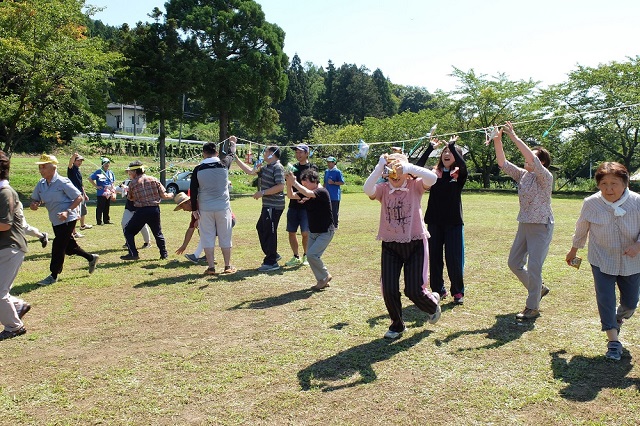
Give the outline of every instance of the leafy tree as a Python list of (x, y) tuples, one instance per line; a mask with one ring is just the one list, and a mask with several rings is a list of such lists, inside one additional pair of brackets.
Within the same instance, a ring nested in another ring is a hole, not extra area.
[(53, 138), (69, 139), (78, 132), (98, 129), (103, 125), (107, 99), (108, 79), (121, 57), (116, 53), (106, 52), (101, 39), (87, 37), (86, 18), (81, 9), (83, 3), (75, 0), (0, 1), (0, 142), (5, 152), (11, 152), (22, 146), (26, 139), (35, 133)]
[(308, 120), (311, 115), (311, 95), (306, 73), (297, 54), (292, 59), (291, 64), (287, 73), (289, 82), (285, 99), (279, 106), (280, 116), (280, 120), (286, 132), (288, 139), (292, 141), (300, 141), (307, 137), (309, 129)]
[(640, 166), (640, 157), (638, 153), (640, 146), (640, 113), (636, 107), (628, 109), (627, 105), (636, 105), (640, 96), (640, 55), (625, 62), (612, 62), (594, 67), (578, 66), (577, 70), (570, 72), (568, 82), (552, 87), (549, 96), (554, 97), (558, 103), (557, 115), (572, 114), (560, 120), (567, 139), (564, 144), (563, 155), (564, 161), (577, 167), (584, 166), (586, 160), (599, 161), (617, 161), (625, 165), (631, 173)]
[(426, 108), (433, 107), (430, 103), (434, 97), (424, 88), (411, 86), (394, 86), (394, 94), (401, 100), (397, 111), (400, 113), (407, 111), (416, 113)]
[(335, 96), (335, 100), (334, 104), (341, 118), (341, 123), (346, 124), (357, 124), (362, 122), (366, 116), (371, 116), (381, 118), (385, 116), (383, 110), (382, 103), (376, 88), (366, 67), (358, 67), (353, 64), (344, 64), (338, 70), (334, 88)]
[(116, 86), (120, 100), (127, 102), (135, 102), (144, 106), (146, 116), (148, 120), (159, 120), (159, 135), (161, 182), (165, 181), (165, 164), (166, 120), (181, 118), (184, 95), (192, 89), (194, 64), (192, 51), (196, 47), (180, 38), (175, 20), (159, 21), (163, 13), (156, 7), (151, 16), (155, 19), (154, 23), (138, 23), (134, 30), (129, 31), (127, 25), (123, 27), (123, 39), (122, 52), (125, 58), (124, 67), (118, 74)]
[(397, 110), (397, 104), (393, 97), (390, 83), (379, 68), (374, 71), (372, 77), (372, 81), (377, 90), (378, 96), (382, 105), (383, 116), (389, 117), (395, 115)]
[(337, 76), (337, 71), (332, 61), (329, 61), (327, 68), (326, 75), (324, 79), (324, 91), (319, 98), (315, 114), (319, 119), (325, 123), (335, 125), (340, 124), (340, 117), (337, 111), (336, 105), (337, 103), (336, 94), (334, 87)]
[[(510, 81), (505, 74), (499, 74), (490, 80), (484, 75), (477, 75), (473, 69), (465, 72), (454, 67), (452, 75), (459, 79), (459, 86), (444, 100), (440, 93), (437, 101), (442, 105), (447, 102), (455, 118), (453, 131), (461, 133), (461, 143), (469, 148), (468, 157), (476, 171), (481, 173), (484, 186), (489, 187), (491, 171), (495, 164), (495, 154), (492, 144), (485, 145), (486, 136), (484, 132), (476, 129), (485, 129), (491, 126), (503, 124), (507, 120), (517, 121), (535, 118), (539, 118), (532, 115), (523, 107), (535, 98), (534, 90), (538, 83), (533, 81)], [(508, 157), (516, 155), (512, 144), (505, 144), (505, 150)], [(526, 134), (521, 127), (515, 126), (519, 135)]]
[(272, 131), (277, 121), (277, 112), (271, 107), (284, 99), (286, 92), (287, 82), (286, 69), (289, 61), (283, 50), (285, 33), (280, 27), (265, 21), (265, 16), (259, 4), (252, 0), (170, 0), (165, 5), (168, 18), (176, 20), (189, 41), (196, 43), (200, 50), (196, 95), (203, 100), (206, 111), (218, 117), (220, 124), (220, 141), (227, 137), (230, 120), (237, 119), (260, 132)]

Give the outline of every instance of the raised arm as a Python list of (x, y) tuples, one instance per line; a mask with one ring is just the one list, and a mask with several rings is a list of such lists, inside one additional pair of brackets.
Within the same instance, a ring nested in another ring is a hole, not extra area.
[(235, 156), (235, 160), (240, 169), (242, 170), (246, 173), (250, 175), (256, 175), (257, 173), (254, 169), (245, 163), (237, 156)]
[(430, 155), (434, 150), (441, 142), (436, 138), (432, 139), (431, 138), (429, 145), (425, 151), (415, 164), (420, 167), (424, 167)]
[(503, 130), (516, 145), (527, 163), (532, 165), (534, 162), (534, 155), (532, 150), (527, 146), (525, 142), (520, 139), (515, 133), (512, 123), (508, 120), (503, 127)]
[(503, 128), (500, 128), (496, 134), (493, 139), (494, 144), (494, 148), (496, 155), (496, 160), (499, 167), (502, 168), (506, 160), (502, 142)]

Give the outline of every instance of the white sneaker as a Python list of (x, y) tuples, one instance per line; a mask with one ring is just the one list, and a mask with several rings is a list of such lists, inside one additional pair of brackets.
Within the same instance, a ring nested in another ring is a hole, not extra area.
[(431, 293), (433, 294), (437, 301), (437, 308), (435, 313), (430, 315), (429, 314), (428, 321), (431, 325), (437, 323), (440, 318), (441, 314), (440, 297), (439, 293), (435, 292)]
[(386, 339), (390, 339), (392, 340), (397, 339), (402, 336), (403, 332), (406, 331), (406, 327), (404, 330), (400, 332), (396, 332), (391, 330), (389, 330), (384, 334), (384, 338)]

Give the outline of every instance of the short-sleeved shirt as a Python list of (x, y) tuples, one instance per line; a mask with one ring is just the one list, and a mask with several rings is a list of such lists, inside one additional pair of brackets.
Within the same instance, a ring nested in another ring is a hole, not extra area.
[[(258, 176), (260, 177), (260, 190), (266, 190), (278, 184), (285, 184), (284, 172), (284, 168), (278, 160), (272, 164), (265, 163), (258, 172)], [(284, 210), (285, 204), (285, 197), (284, 192), (281, 191), (275, 194), (265, 195), (262, 198), (262, 206), (266, 208), (272, 208)]]
[(24, 218), (23, 207), (15, 190), (6, 184), (0, 186), (0, 223), (12, 226), (7, 231), (0, 231), (0, 250), (7, 248), (11, 248), (18, 249), (23, 252), (27, 253), (27, 244), (24, 233), (23, 222)]
[(333, 217), (332, 213), (330, 195), (326, 188), (320, 187), (314, 190), (315, 198), (311, 198), (300, 205), (304, 206), (307, 210), (310, 233), (325, 233), (334, 228)]
[(199, 165), (194, 168), (191, 178), (190, 187), (191, 203), (195, 210), (208, 211), (221, 211), (230, 209), (230, 198), (228, 180), (228, 172), (233, 156), (225, 156), (223, 159), (216, 157), (205, 158)]
[(136, 208), (147, 207), (153, 207), (158, 206), (163, 198), (163, 194), (166, 194), (166, 190), (159, 180), (151, 176), (144, 174), (135, 178), (130, 182), (129, 187), (128, 198), (133, 201)]
[(330, 195), (331, 201), (341, 201), (341, 185), (333, 184), (329, 184), (327, 180), (331, 180), (335, 182), (344, 182), (343, 174), (336, 166), (331, 169), (326, 169), (324, 176), (324, 185), (327, 189)]
[(74, 164), (71, 168), (67, 168), (67, 176), (71, 181), (76, 188), (82, 192), (83, 190), (83, 178), (79, 168)]
[(90, 179), (96, 182), (96, 185), (103, 187), (97, 189), (97, 196), (102, 196), (104, 192), (108, 186), (114, 185), (115, 181), (115, 176), (111, 170), (104, 170), (100, 168), (90, 175)]
[(31, 199), (37, 202), (43, 202), (48, 212), (49, 219), (54, 227), (67, 222), (73, 221), (79, 219), (79, 209), (72, 210), (68, 215), (66, 221), (61, 221), (58, 216), (58, 213), (68, 210), (77, 197), (81, 195), (80, 191), (73, 185), (69, 179), (61, 176), (56, 171), (50, 183), (43, 178), (39, 181), (31, 195)]
[[(310, 169), (317, 171), (317, 166), (309, 162), (303, 165), (299, 163), (294, 165), (295, 170), (294, 173), (296, 179), (299, 183), (301, 182), (300, 178), (303, 172)], [(304, 209), (303, 204), (296, 199), (290, 199), (289, 205), (289, 209)], [(297, 191), (294, 187), (293, 192), (296, 193)]]
[(516, 166), (506, 160), (501, 170), (511, 177), (518, 183), (518, 192), (520, 208), (517, 220), (521, 223), (536, 223), (541, 224), (554, 223), (553, 213), (551, 207), (551, 200), (553, 180), (552, 174), (543, 166), (538, 157), (534, 155), (534, 169), (531, 173), (524, 169)]
[(421, 199), (425, 191), (422, 178), (407, 179), (405, 186), (397, 190), (387, 182), (376, 184), (374, 198), (381, 202), (379, 229), (377, 239), (386, 242), (395, 242), (406, 243), (429, 236), (424, 223), (421, 206)]
[(605, 203), (601, 191), (584, 199), (580, 215), (577, 221), (573, 241), (573, 247), (580, 248), (584, 247), (588, 235), (588, 262), (597, 267), (605, 274), (617, 276), (628, 276), (640, 273), (640, 254), (633, 258), (624, 254), (624, 250), (640, 239), (640, 195), (630, 190), (628, 199), (619, 207), (627, 212), (622, 216), (615, 216), (613, 208)]

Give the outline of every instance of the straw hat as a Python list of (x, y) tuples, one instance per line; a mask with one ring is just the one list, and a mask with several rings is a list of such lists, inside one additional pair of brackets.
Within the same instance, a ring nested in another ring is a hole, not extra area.
[(183, 204), (190, 200), (189, 196), (183, 192), (179, 192), (174, 198), (174, 200), (177, 204), (177, 205), (174, 209), (174, 211), (180, 210)]
[(56, 165), (58, 164), (58, 160), (57, 159), (54, 155), (50, 155), (43, 153), (40, 158), (40, 159), (35, 163), (39, 165), (44, 164), (48, 164), (48, 163)]

